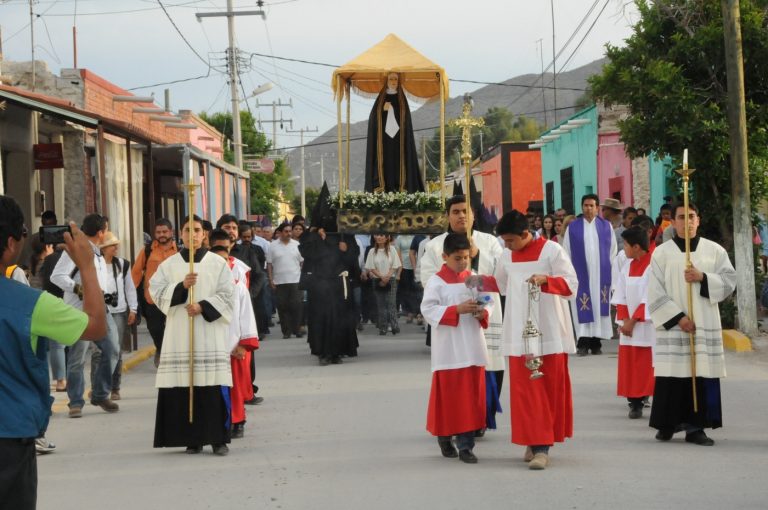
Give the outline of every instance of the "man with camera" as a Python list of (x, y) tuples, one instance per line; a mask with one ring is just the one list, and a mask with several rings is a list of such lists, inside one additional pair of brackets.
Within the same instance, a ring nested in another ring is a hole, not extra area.
[[(107, 334), (95, 344), (102, 354), (102, 361), (99, 365), (92, 390), (91, 404), (100, 407), (107, 412), (112, 413), (119, 411), (119, 406), (110, 399), (113, 373), (118, 361), (119, 345), (115, 325), (110, 313), (106, 313)], [(84, 367), (88, 344), (80, 340), (70, 347), (67, 363), (67, 392), (69, 399), (69, 415), (72, 419), (81, 417), (84, 404)], [(63, 290), (65, 303), (79, 309), (83, 308), (83, 297), (82, 276), (69, 254), (64, 251), (51, 275), (51, 282)], [(102, 243), (107, 229), (107, 219), (99, 214), (90, 214), (84, 218), (81, 230), (90, 243), (93, 253), (93, 260), (102, 294), (106, 295), (107, 278), (111, 277), (106, 270), (106, 266), (99, 247)], [(107, 311), (106, 297), (102, 299), (105, 312)]]
[[(0, 433), (0, 509), (28, 510), (36, 508), (37, 476), (35, 440), (46, 428), (51, 412), (51, 403), (47, 355), (47, 339), (69, 346), (80, 339), (89, 340), (101, 338), (106, 334), (105, 309), (94, 266), (91, 246), (77, 227), (72, 223), (70, 232), (63, 235), (69, 257), (79, 269), (83, 298), (81, 310), (74, 309), (48, 293), (22, 285), (9, 279), (0, 277), (0, 356)], [(0, 195), (0, 274), (4, 275), (7, 267), (17, 262), (25, 243), (26, 231), (23, 214), (17, 203), (10, 197)]]

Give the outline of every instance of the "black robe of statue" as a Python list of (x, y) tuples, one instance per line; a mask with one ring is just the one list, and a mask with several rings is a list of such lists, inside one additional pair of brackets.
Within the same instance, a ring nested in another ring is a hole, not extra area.
[[(304, 260), (304, 267), (311, 267), (311, 274), (306, 285), (308, 295), (307, 318), (308, 342), (313, 355), (328, 358), (357, 355), (358, 340), (356, 330), (356, 315), (351, 281), (359, 271), (358, 263), (359, 247), (352, 236), (346, 236), (347, 251), (343, 252), (339, 249), (340, 235), (328, 233), (324, 241), (317, 232), (307, 231), (301, 236), (299, 250)], [(347, 277), (339, 276), (345, 271), (349, 273)], [(345, 298), (344, 281), (345, 277), (347, 289)]]
[[(424, 191), (424, 184), (421, 177), (409, 107), (406, 98), (401, 89), (398, 89), (398, 94), (386, 94), (386, 87), (379, 95), (369, 116), (365, 174), (365, 191), (372, 192)], [(399, 129), (394, 138), (386, 134), (385, 129), (387, 118), (391, 114), (395, 114)], [(385, 102), (392, 103), (393, 110), (384, 111)], [(379, 150), (382, 156), (380, 163)], [(401, 141), (404, 145), (401, 150)]]

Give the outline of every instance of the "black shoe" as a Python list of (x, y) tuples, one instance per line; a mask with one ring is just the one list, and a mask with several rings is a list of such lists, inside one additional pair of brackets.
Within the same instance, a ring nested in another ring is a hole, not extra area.
[(256, 405), (260, 404), (264, 401), (263, 397), (254, 396), (253, 398), (244, 402), (244, 404), (249, 405)]
[(485, 437), (484, 436), (486, 432), (486, 428), (481, 428), (483, 429), (476, 430), (474, 434), (474, 437), (479, 438)]
[(581, 347), (583, 348), (577, 348), (577, 356), (582, 357), (586, 356), (590, 353), (589, 352), (588, 348)]
[(662, 441), (669, 441), (673, 436), (674, 432), (673, 430), (665, 429), (659, 429), (655, 437), (657, 440)]
[(686, 434), (685, 441), (691, 443), (703, 446), (711, 446), (715, 444), (714, 440), (708, 437), (702, 429), (698, 431)]
[(242, 422), (238, 423), (234, 423), (232, 429), (231, 434), (231, 438), (235, 439), (236, 438), (242, 438), (244, 435), (244, 424), (245, 423)]
[(642, 418), (643, 414), (643, 412), (642, 407), (634, 407), (629, 411), (628, 415), (629, 419), (637, 419)]
[(202, 452), (203, 448), (202, 446), (188, 446), (186, 449), (186, 453), (189, 454), (198, 454)]
[(458, 457), (458, 453), (456, 449), (453, 445), (451, 441), (441, 442), (443, 441), (438, 441), (441, 451), (442, 455), (447, 458), (454, 458)]
[(593, 349), (591, 350), (591, 354), (596, 355), (602, 355), (602, 350), (599, 348), (595, 349)]
[(392, 328), (392, 332), (393, 336), (400, 333), (400, 328), (396, 326), (397, 327)]
[(335, 357), (330, 358), (330, 363), (333, 364), (342, 364), (342, 360), (340, 356), (333, 356)]
[[(297, 338), (302, 338), (304, 337), (304, 333), (300, 332), (298, 333), (296, 333), (295, 336)], [(289, 336), (290, 338), (290, 335)]]
[(477, 464), (478, 460), (471, 450), (461, 450), (459, 453), (459, 457), (462, 462), (470, 464)]
[(325, 366), (329, 365), (331, 359), (324, 357), (321, 356), (319, 359), (319, 365), (321, 366)]
[(229, 453), (229, 449), (227, 445), (225, 444), (221, 444), (217, 445), (212, 445), (213, 453), (216, 455), (221, 456), (225, 456)]

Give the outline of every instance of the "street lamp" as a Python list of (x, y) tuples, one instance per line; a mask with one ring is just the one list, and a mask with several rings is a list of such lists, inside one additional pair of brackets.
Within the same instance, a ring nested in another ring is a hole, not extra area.
[(252, 91), (250, 95), (242, 99), (241, 102), (247, 101), (249, 99), (266, 92), (272, 89), (275, 85), (271, 82), (268, 82), (262, 85), (261, 85)]

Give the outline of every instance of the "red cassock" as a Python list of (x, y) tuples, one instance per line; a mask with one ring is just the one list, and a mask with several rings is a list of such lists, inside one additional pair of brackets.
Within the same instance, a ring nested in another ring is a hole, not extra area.
[(243, 359), (238, 359), (231, 356), (231, 365), (233, 384), (231, 391), (232, 419), (232, 423), (237, 423), (244, 422), (246, 417), (244, 402), (252, 399), (254, 395), (250, 371), (250, 364), (252, 351), (259, 348), (259, 342), (257, 338), (248, 338), (240, 341), (238, 345), (243, 347), (247, 350)]
[(541, 369), (545, 376), (531, 381), (530, 377), (531, 371), (525, 367), (525, 357), (509, 356), (511, 434), (511, 442), (520, 445), (551, 445), (557, 442), (562, 442), (573, 435), (573, 417), (570, 379), (568, 369), (568, 355), (564, 353), (543, 355), (544, 364)]
[(618, 358), (617, 395), (629, 398), (638, 398), (653, 395), (654, 391), (653, 346), (655, 342), (654, 326), (646, 309), (648, 272), (651, 259), (655, 247), (652, 243), (650, 250), (640, 259), (632, 260), (618, 272), (613, 301), (616, 306), (616, 319), (620, 324), (630, 318), (636, 321), (632, 335), (628, 337), (621, 333)]
[(436, 436), (449, 436), (485, 428), (486, 406), (485, 367), (475, 366), (462, 368), (449, 370), (441, 370), (433, 372), (427, 417), (427, 431)]

